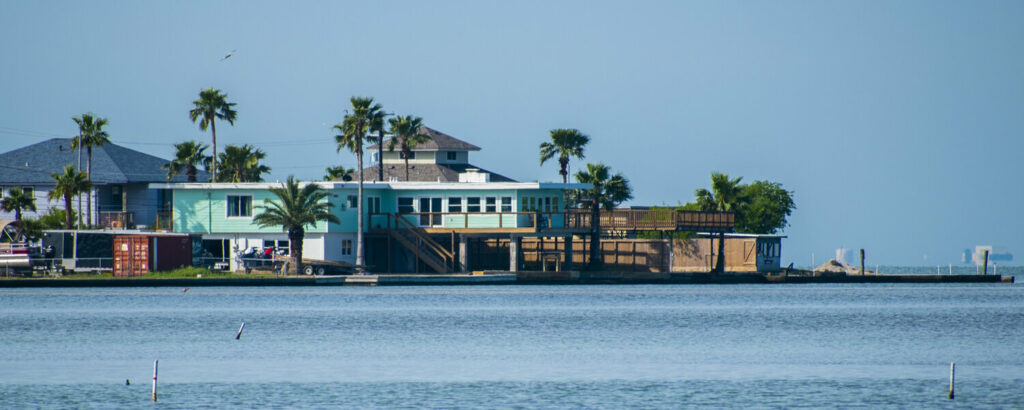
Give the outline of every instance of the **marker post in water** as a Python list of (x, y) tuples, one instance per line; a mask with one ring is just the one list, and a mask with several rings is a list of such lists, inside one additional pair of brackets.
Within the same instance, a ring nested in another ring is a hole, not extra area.
[(950, 382), (948, 396), (949, 399), (953, 400), (955, 395), (954, 392), (954, 387), (955, 367), (955, 363), (951, 361), (950, 368)]
[(245, 324), (243, 321), (236, 335), (236, 340), (239, 340), (242, 334)]
[(154, 363), (153, 384), (152, 385), (152, 401), (156, 402), (157, 400), (157, 388), (158, 364), (158, 360), (155, 360)]

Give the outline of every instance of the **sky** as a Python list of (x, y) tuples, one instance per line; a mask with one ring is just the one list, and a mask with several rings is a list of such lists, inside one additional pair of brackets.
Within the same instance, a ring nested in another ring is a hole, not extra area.
[[(702, 1), (491, 1), (231, 2), (0, 1), (0, 153), (78, 131), (71, 117), (89, 112), (108, 118), (112, 142), (165, 158), (173, 157), (173, 143), (211, 138), (187, 117), (200, 89), (211, 87), (224, 91), (239, 113), (234, 126), (218, 124), (218, 145), (250, 143), (268, 152), (269, 180), (321, 179), (327, 166), (355, 166), (355, 155), (336, 152), (331, 126), (342, 121), (350, 96), (372, 96), (389, 112), (422, 117), (426, 125), (484, 148), (471, 154), (471, 163), (522, 181), (557, 181), (557, 160), (539, 167), (539, 146), (554, 128), (577, 128), (591, 137), (584, 161), (605, 163), (631, 180), (635, 198), (627, 205), (673, 205), (691, 201), (695, 189), (709, 186), (711, 172), (777, 182), (792, 191), (797, 206), (784, 232), (783, 265), (815, 266), (834, 256), (836, 248), (866, 249), (868, 265), (957, 265), (964, 249), (980, 245), (996, 245), (1016, 254), (1013, 265), (1024, 265), (1024, 160), (1024, 23), (1024, 1)], [(585, 163), (574, 159), (573, 172)]]

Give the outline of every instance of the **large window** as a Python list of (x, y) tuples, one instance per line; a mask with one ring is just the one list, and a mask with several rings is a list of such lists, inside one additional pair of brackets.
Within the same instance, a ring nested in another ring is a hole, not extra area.
[(477, 213), (481, 212), (481, 205), (480, 207), (481, 197), (467, 197), (467, 208), (466, 212)]
[(412, 197), (400, 197), (397, 199), (398, 203), (398, 213), (402, 213), (404, 214), (411, 213), (415, 212), (414, 205), (414, 201)]
[(501, 197), (501, 212), (512, 212), (512, 197), (510, 196), (505, 196)]
[(450, 161), (456, 161), (457, 159), (457, 152), (453, 151), (448, 151), (447, 154), (447, 160)]
[(252, 217), (252, 195), (227, 195), (227, 217)]
[(408, 159), (413, 160), (411, 159), (416, 159), (416, 153), (415, 151), (411, 151), (407, 153), (403, 152), (399, 152), (399, 155), (400, 159)]
[(486, 197), (485, 200), (485, 212), (490, 212), (488, 213), (496, 212), (497, 210), (496, 206), (497, 202), (497, 198), (495, 197)]
[(272, 248), (275, 253), (281, 255), (289, 255), (290, 250), (289, 241), (287, 240), (264, 240), (264, 249)]
[(551, 211), (554, 212), (559, 212), (559, 197), (553, 197), (551, 198), (552, 202)]
[(448, 197), (448, 212), (453, 213), (459, 213), (463, 212), (462, 199), (461, 197)]
[(367, 207), (367, 214), (379, 214), (380, 210), (381, 198), (379, 197), (366, 197)]

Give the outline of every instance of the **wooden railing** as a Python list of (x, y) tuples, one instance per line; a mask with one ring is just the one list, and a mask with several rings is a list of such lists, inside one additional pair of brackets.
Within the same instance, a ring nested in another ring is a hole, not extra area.
[[(377, 227), (383, 222), (388, 226), (392, 225), (391, 218), (400, 218), (413, 225), (417, 225), (422, 228), (465, 229), (545, 229), (560, 228), (572, 230), (586, 230), (591, 228), (592, 211), (588, 209), (571, 209), (560, 212), (423, 212), (396, 214), (383, 213), (370, 215), (370, 227)], [(707, 231), (712, 232), (731, 231), (735, 221), (734, 213), (705, 211), (684, 211), (668, 209), (622, 209), (608, 211), (602, 210), (599, 215), (601, 230), (624, 231), (682, 230), (689, 231)]]
[(402, 215), (392, 214), (371, 214), (375, 215), (386, 216), (386, 222), (384, 226), (389, 232), (422, 260), (440, 273), (446, 273), (454, 271), (455, 265), (454, 253), (436, 242), (419, 227), (414, 224)]
[(135, 226), (134, 216), (134, 212), (106, 211), (98, 211), (99, 221), (99, 225), (105, 228), (122, 229), (131, 228)]
[(155, 219), (154, 228), (156, 230), (169, 231), (173, 231), (173, 212), (157, 212), (156, 221)]

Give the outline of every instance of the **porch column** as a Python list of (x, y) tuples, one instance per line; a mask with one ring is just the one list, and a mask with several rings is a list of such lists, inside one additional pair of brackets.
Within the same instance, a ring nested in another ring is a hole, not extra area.
[(510, 244), (509, 248), (510, 256), (510, 272), (518, 272), (519, 252), (521, 237), (513, 235), (510, 238)]
[(564, 239), (563, 243), (564, 247), (564, 257), (565, 261), (563, 264), (563, 271), (573, 271), (573, 235), (567, 235)]
[(468, 239), (466, 235), (459, 235), (458, 250), (458, 264), (459, 264), (458, 268), (459, 272), (467, 272), (468, 266)]

